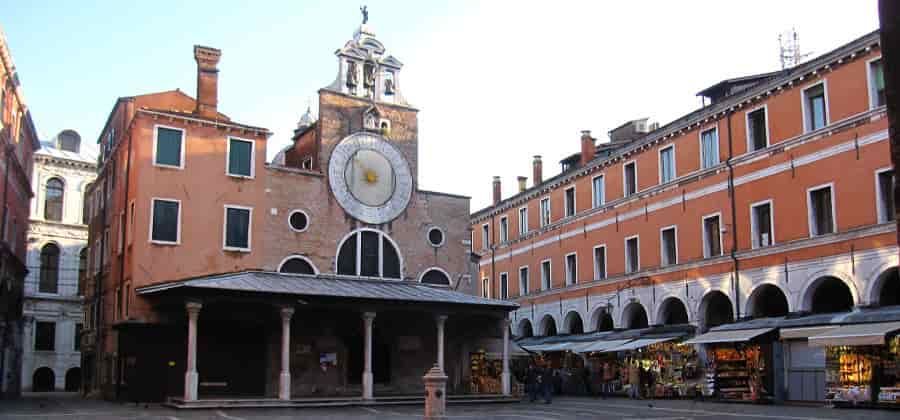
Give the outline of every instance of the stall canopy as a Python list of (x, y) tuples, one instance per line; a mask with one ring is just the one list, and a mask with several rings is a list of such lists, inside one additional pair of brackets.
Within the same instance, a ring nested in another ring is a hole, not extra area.
[(759, 328), (755, 329), (710, 331), (685, 342), (685, 344), (705, 344), (729, 342), (746, 342), (756, 337), (768, 333), (776, 328)]
[(809, 338), (809, 346), (851, 346), (874, 345), (884, 345), (886, 341), (885, 337), (890, 334), (895, 332), (900, 331), (900, 321), (893, 322), (873, 323), (845, 325), (826, 332)]
[(670, 341), (679, 338), (677, 335), (672, 337), (652, 338), (644, 338), (638, 339), (621, 344), (621, 345), (603, 350), (605, 352), (613, 352), (634, 350), (654, 344), (662, 342)]
[(577, 352), (584, 353), (599, 352), (603, 352), (610, 348), (616, 347), (626, 343), (633, 340), (629, 339), (619, 339), (621, 340), (598, 341), (587, 343), (587, 345), (581, 347)]
[(794, 328), (782, 328), (780, 331), (780, 340), (807, 339), (810, 337), (822, 334), (837, 328), (837, 326), (831, 325), (826, 325), (824, 326)]

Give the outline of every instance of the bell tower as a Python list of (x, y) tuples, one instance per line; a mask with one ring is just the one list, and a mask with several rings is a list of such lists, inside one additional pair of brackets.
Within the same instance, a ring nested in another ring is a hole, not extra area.
[(409, 106), (400, 90), (400, 71), (403, 65), (399, 60), (385, 53), (385, 47), (376, 37), (374, 32), (368, 22), (368, 11), (363, 7), (363, 21), (354, 34), (353, 38), (334, 53), (338, 59), (338, 75), (336, 80), (326, 89), (377, 102), (405, 106)]

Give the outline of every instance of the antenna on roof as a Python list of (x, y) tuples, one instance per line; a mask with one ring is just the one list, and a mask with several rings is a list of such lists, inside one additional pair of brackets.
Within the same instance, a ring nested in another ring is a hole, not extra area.
[(803, 54), (800, 49), (798, 32), (792, 27), (791, 30), (782, 32), (778, 35), (779, 47), (780, 52), (779, 57), (782, 70), (793, 67), (801, 63), (802, 60), (812, 54), (809, 53)]

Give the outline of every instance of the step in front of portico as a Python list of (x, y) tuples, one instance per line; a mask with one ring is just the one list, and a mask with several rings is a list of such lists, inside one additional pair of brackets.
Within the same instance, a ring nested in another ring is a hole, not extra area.
[[(178, 398), (169, 399), (164, 405), (178, 409), (216, 409), (239, 408), (309, 408), (332, 407), (367, 406), (408, 405), (424, 405), (424, 396), (413, 395), (405, 396), (390, 396), (376, 397), (372, 400), (365, 400), (359, 397), (347, 398), (302, 398), (287, 400), (283, 400), (271, 398), (226, 398), (200, 399), (193, 401), (188, 401)], [(448, 396), (447, 404), (476, 404), (499, 403), (513, 403), (521, 401), (519, 397), (505, 396), (498, 394), (480, 394), (478, 395), (454, 395)]]

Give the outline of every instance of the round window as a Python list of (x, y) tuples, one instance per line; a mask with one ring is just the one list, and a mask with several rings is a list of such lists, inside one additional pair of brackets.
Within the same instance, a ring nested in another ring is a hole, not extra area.
[(306, 213), (301, 210), (295, 210), (290, 214), (289, 221), (290, 226), (294, 231), (301, 232), (305, 231), (308, 227), (308, 217)]
[(440, 228), (436, 227), (431, 227), (427, 233), (429, 243), (434, 247), (438, 247), (443, 245), (445, 240), (444, 232)]

